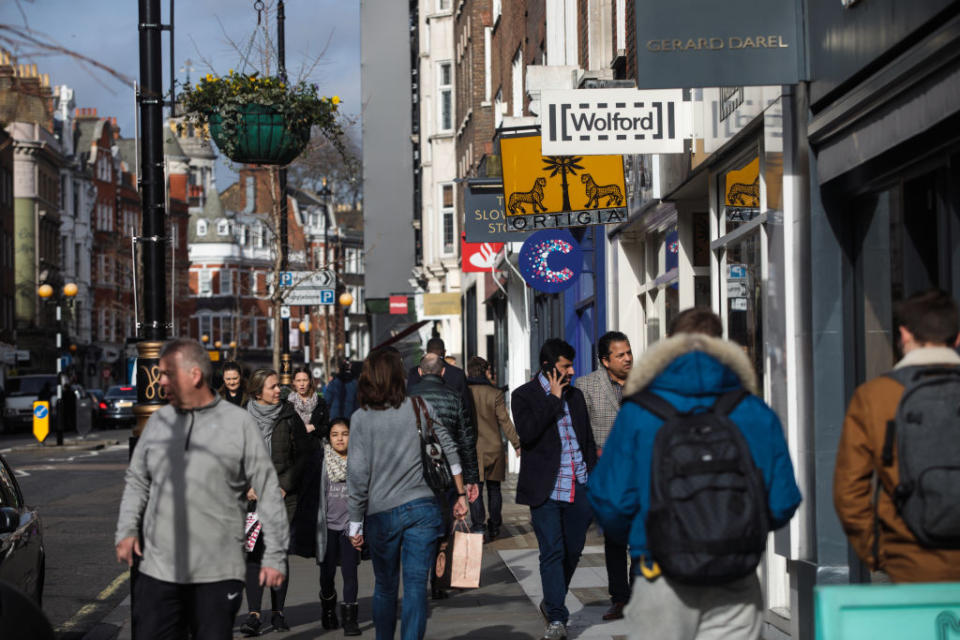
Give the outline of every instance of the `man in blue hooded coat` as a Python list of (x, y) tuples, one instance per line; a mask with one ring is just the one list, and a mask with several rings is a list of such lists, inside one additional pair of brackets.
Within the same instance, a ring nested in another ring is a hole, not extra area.
[[(754, 639), (760, 637), (763, 606), (760, 584), (756, 572), (728, 583), (707, 585), (680, 582), (662, 575), (648, 548), (646, 524), (651, 494), (651, 465), (655, 436), (664, 421), (635, 402), (624, 402), (600, 459), (589, 480), (589, 497), (596, 517), (607, 536), (627, 542), (637, 570), (631, 599), (624, 612), (631, 629), (630, 639), (697, 640), (719, 638)], [(680, 412), (711, 406), (717, 398), (738, 388), (757, 394), (755, 367), (740, 345), (723, 340), (721, 319), (708, 309), (694, 308), (679, 314), (670, 327), (670, 337), (651, 347), (631, 372), (624, 389), (624, 399), (643, 390), (651, 391)], [(765, 485), (770, 529), (781, 528), (790, 520), (801, 501), (781, 423), (775, 413), (756, 395), (747, 395), (728, 415), (741, 432)]]

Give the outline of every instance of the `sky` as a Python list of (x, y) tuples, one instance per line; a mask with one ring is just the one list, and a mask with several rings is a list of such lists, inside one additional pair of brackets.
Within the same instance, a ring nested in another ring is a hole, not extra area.
[[(358, 0), (285, 0), (285, 36), (288, 77), (318, 83), (321, 95), (339, 95), (344, 115), (360, 116), (360, 33)], [(27, 26), (39, 37), (105, 64), (134, 80), (139, 76), (138, 2), (134, 0), (0, 0), (0, 25)], [(251, 50), (247, 71), (258, 70), (260, 63), (257, 44), (250, 46), (252, 36), (258, 32), (262, 44), (263, 26), (268, 25), (271, 40), (276, 38), (275, 12), (258, 27), (254, 0), (183, 0), (174, 3), (175, 17), (174, 65), (178, 82), (186, 81), (186, 61), (191, 60), (190, 82), (194, 83), (207, 73), (225, 74), (231, 69), (242, 70), (244, 53)], [(78, 107), (96, 107), (99, 116), (116, 117), (123, 137), (134, 136), (135, 102), (133, 87), (66, 54), (36, 54), (23, 50), (17, 62), (37, 64), (39, 73), (49, 73), (51, 86), (66, 84), (74, 89)], [(221, 191), (236, 179), (226, 162), (220, 162), (217, 173), (217, 187)], [(169, 34), (164, 31), (164, 91), (169, 90)], [(170, 0), (161, 0), (163, 22), (168, 23)], [(265, 0), (265, 4), (272, 9), (277, 0)]]

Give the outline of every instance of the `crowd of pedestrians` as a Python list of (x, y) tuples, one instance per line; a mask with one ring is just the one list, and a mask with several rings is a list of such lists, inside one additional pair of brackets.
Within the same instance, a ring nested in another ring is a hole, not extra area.
[[(239, 629), (247, 636), (289, 629), (284, 612), (290, 553), (316, 559), (322, 628), (360, 636), (360, 619), (371, 616), (378, 640), (395, 637), (401, 579), (400, 634), (404, 640), (424, 638), (429, 602), (450, 596), (431, 576), (455, 522), (470, 519), (472, 530), (492, 541), (501, 535), (507, 445), (520, 457), (515, 501), (528, 507), (538, 548), (545, 640), (565, 640), (570, 617), (565, 600), (591, 524), (602, 530), (610, 603), (602, 620), (627, 619), (631, 640), (759, 639), (764, 608), (758, 570), (769, 533), (787, 524), (802, 501), (782, 426), (775, 412), (762, 400), (755, 366), (740, 345), (723, 339), (722, 320), (709, 309), (691, 308), (675, 316), (665, 337), (635, 360), (628, 335), (613, 330), (596, 344), (598, 368), (574, 380), (575, 349), (558, 337), (541, 345), (536, 375), (505, 398), (486, 359), (471, 357), (465, 372), (452, 364), (442, 340), (433, 338), (417, 365), (406, 371), (400, 352), (389, 346), (370, 352), (358, 373), (345, 361), (325, 389), (316, 389), (308, 370), (297, 370), (286, 389), (273, 369), (256, 369), (245, 382), (236, 362), (222, 366), (223, 387), (211, 390), (212, 367), (204, 348), (194, 340), (172, 340), (160, 352), (160, 379), (170, 403), (152, 415), (130, 461), (116, 534), (117, 559), (134, 567), (133, 624), (137, 639), (231, 639), (243, 591), (248, 609)], [(902, 302), (897, 313), (902, 359), (891, 373), (857, 388), (844, 423), (834, 479), (836, 509), (853, 547), (879, 583), (960, 579), (960, 518), (960, 448), (948, 434), (960, 395), (960, 322), (955, 302), (942, 291), (929, 291)], [(357, 570), (368, 557), (376, 577), (371, 612), (359, 611)], [(446, 477), (427, 454), (432, 437)], [(265, 588), (270, 592), (269, 626), (262, 607)], [(912, 499), (918, 490), (938, 497), (938, 501)]]

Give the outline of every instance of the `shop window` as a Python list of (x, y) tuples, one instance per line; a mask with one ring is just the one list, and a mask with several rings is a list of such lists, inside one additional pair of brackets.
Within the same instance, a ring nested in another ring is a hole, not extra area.
[(762, 379), (763, 371), (763, 350), (762, 285), (761, 240), (759, 230), (749, 234), (741, 240), (727, 247), (725, 282), (727, 294), (726, 298), (727, 338), (743, 346), (754, 365), (758, 374)]

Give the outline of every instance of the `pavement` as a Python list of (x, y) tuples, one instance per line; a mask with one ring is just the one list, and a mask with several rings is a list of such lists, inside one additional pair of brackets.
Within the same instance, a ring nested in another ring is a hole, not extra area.
[[(501, 537), (485, 546), (480, 588), (471, 590), (452, 590), (450, 599), (431, 602), (426, 637), (432, 640), (538, 640), (545, 626), (537, 608), (542, 595), (539, 573), (537, 545), (529, 519), (529, 509), (515, 504), (513, 500), (516, 477), (512, 473), (504, 484), (504, 524)], [(624, 621), (604, 623), (600, 617), (609, 606), (602, 540), (596, 528), (591, 527), (583, 556), (573, 579), (566, 603), (572, 614), (567, 636), (572, 640), (626, 640), (627, 630)], [(290, 582), (285, 613), (292, 632), (278, 635), (265, 626), (264, 636), (287, 640), (304, 640), (322, 637), (342, 637), (342, 630), (324, 631), (319, 623), (321, 612), (318, 596), (319, 569), (311, 558), (290, 557)], [(130, 605), (128, 597), (84, 636), (82, 640), (131, 640)], [(365, 560), (360, 567), (359, 620), (363, 638), (376, 638), (370, 616), (374, 581), (371, 563)], [(238, 628), (246, 615), (245, 604), (236, 622)], [(244, 637), (236, 631), (234, 638)]]
[(42, 443), (37, 441), (30, 433), (4, 434), (0, 439), (0, 454), (17, 453), (33, 451), (82, 450), (95, 450), (118, 444), (127, 444), (131, 433), (129, 429), (103, 431), (95, 430), (85, 436), (81, 436), (74, 433), (64, 435), (63, 445), (56, 445), (56, 434), (51, 432)]

